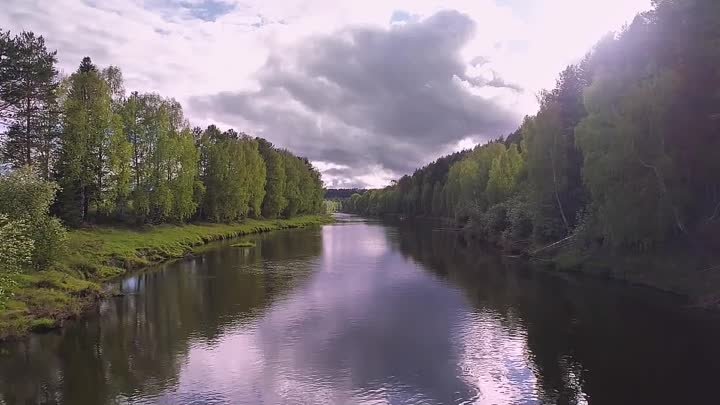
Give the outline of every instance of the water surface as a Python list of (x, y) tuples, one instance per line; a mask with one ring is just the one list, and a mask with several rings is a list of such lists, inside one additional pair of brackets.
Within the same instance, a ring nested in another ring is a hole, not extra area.
[(348, 218), (342, 223), (315, 228), (277, 232), (251, 237), (258, 245), (250, 250), (221, 244), (200, 257), (173, 263), (125, 278), (119, 286), (126, 295), (105, 301), (92, 315), (61, 330), (0, 347), (0, 404), (319, 404), (642, 404), (719, 403), (714, 390), (720, 373), (720, 321), (717, 316), (683, 308), (676, 299), (650, 291), (587, 278), (552, 276), (480, 248), (466, 246), (458, 235), (415, 222), (390, 225)]

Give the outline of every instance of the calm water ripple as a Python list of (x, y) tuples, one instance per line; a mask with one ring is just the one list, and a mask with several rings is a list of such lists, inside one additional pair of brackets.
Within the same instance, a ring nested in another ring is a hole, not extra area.
[(402, 223), (395, 226), (352, 219), (326, 227), (257, 235), (255, 249), (239, 249), (221, 243), (200, 257), (162, 266), (124, 279), (119, 286), (127, 295), (103, 302), (94, 314), (59, 331), (0, 346), (0, 404), (567, 404), (641, 404), (718, 403), (714, 388), (720, 372), (720, 321), (717, 316), (683, 309), (675, 298), (604, 281), (551, 276), (468, 246), (450, 232), (433, 232), (429, 224)]

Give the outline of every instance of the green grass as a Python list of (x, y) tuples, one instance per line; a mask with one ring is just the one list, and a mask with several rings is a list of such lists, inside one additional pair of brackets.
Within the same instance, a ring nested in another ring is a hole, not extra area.
[[(0, 339), (24, 335), (33, 330), (45, 330), (56, 327), (62, 320), (80, 315), (82, 311), (103, 295), (101, 284), (130, 271), (169, 260), (183, 257), (202, 250), (197, 248), (212, 241), (234, 238), (250, 234), (329, 223), (332, 218), (318, 215), (274, 220), (249, 220), (233, 224), (201, 224), (148, 226), (140, 229), (105, 227), (75, 230), (69, 232), (67, 253), (48, 270), (20, 274), (15, 277), (16, 285), (10, 289), (14, 295), (0, 310)], [(241, 247), (253, 247), (254, 243), (245, 241), (235, 244)]]
[(60, 326), (58, 321), (54, 319), (48, 318), (40, 318), (38, 319), (34, 319), (31, 323), (30, 329), (36, 332), (40, 332), (54, 329)]

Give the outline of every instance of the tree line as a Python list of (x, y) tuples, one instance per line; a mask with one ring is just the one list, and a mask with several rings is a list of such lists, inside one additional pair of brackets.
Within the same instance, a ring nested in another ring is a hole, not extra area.
[(453, 218), (484, 239), (510, 246), (525, 246), (548, 243), (573, 236), (586, 247), (645, 251), (679, 239), (718, 240), (720, 221), (720, 48), (720, 2), (709, 0), (655, 0), (652, 9), (642, 13), (618, 33), (608, 34), (578, 63), (567, 67), (559, 76), (555, 88), (540, 93), (538, 114), (526, 118), (518, 130), (506, 137), (439, 159), (383, 189), (353, 195), (344, 205), (343, 210), (368, 215), (388, 214)]
[(334, 189), (326, 189), (324, 198), (327, 200), (339, 200), (346, 199), (350, 198), (353, 194), (361, 194), (365, 192), (365, 189), (357, 188), (338, 188)]
[(0, 267), (15, 268), (31, 264), (41, 268), (51, 247), (62, 242), (63, 225), (76, 226), (99, 223), (156, 224), (168, 222), (181, 223), (193, 220), (229, 222), (251, 217), (275, 218), (322, 212), (324, 192), (320, 174), (308, 160), (276, 147), (266, 140), (211, 125), (206, 128), (191, 127), (178, 101), (152, 93), (125, 92), (122, 71), (114, 66), (101, 68), (85, 57), (75, 72), (65, 78), (58, 73), (56, 52), (48, 50), (43, 37), (30, 32), (13, 33), (0, 29), (0, 150), (2, 167), (11, 166), (10, 173), (0, 176), (0, 238), (3, 242), (0, 252)]

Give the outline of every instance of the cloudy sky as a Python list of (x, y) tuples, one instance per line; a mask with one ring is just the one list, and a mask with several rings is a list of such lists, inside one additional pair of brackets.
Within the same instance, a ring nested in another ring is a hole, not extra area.
[(187, 117), (196, 125), (218, 124), (222, 129), (230, 127), (265, 138), (315, 162), (328, 187), (380, 186), (445, 154), (513, 131), (524, 115), (536, 112), (535, 96), (540, 89), (552, 87), (557, 73), (566, 65), (577, 61), (602, 35), (629, 22), (636, 13), (651, 7), (648, 0), (153, 0), (0, 0), (0, 29), (31, 30), (44, 35), (51, 49), (57, 49), (62, 72), (73, 72), (83, 56), (90, 55), (98, 65), (117, 65), (123, 70), (127, 89), (176, 97), (184, 106)]

